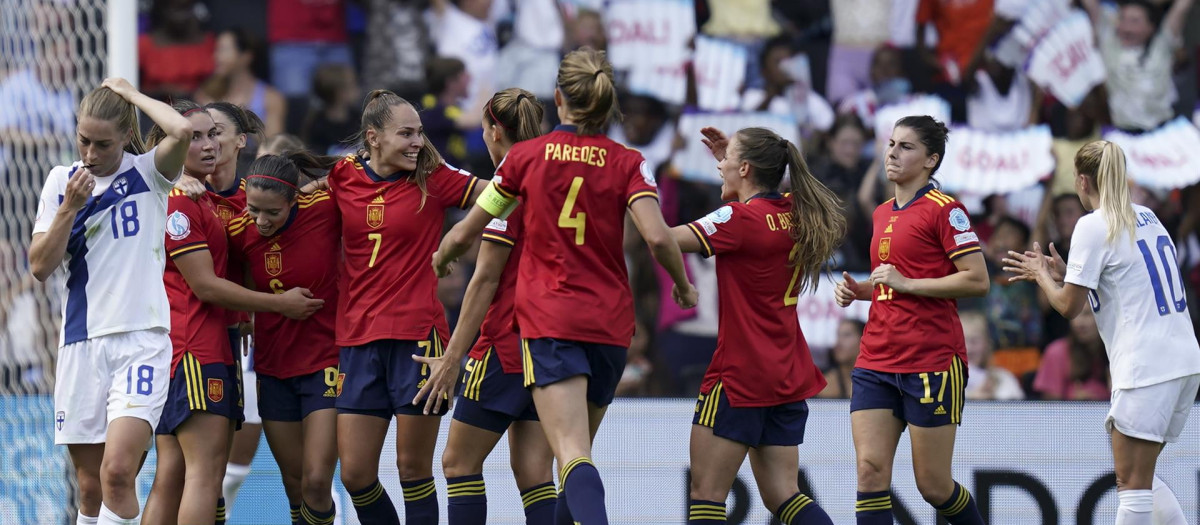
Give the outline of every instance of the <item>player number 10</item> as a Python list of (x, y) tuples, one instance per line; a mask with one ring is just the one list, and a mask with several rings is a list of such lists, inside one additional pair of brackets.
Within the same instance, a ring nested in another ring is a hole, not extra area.
[[(1183, 312), (1186, 308), (1186, 293), (1183, 287), (1183, 280), (1176, 259), (1177, 253), (1168, 236), (1162, 235), (1157, 238), (1155, 250), (1162, 265), (1162, 275), (1154, 259), (1154, 254), (1145, 240), (1138, 240), (1137, 244), (1143, 256), (1151, 283), (1159, 315), (1164, 316), (1174, 312)], [(1180, 298), (1176, 298), (1175, 278), (1178, 278)], [(1170, 296), (1166, 295), (1162, 283), (1164, 275)], [(1098, 301), (1092, 310), (1098, 310)], [(1171, 254), (1167, 253), (1169, 247)]]

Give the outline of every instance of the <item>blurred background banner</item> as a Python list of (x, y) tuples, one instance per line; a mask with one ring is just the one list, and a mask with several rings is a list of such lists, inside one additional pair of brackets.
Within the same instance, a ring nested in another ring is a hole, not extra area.
[(1106, 74), (1103, 60), (1094, 45), (1094, 34), (1087, 15), (1082, 10), (1076, 10), (1058, 24), (1036, 44), (1028, 61), (1029, 78), (1069, 107), (1078, 107), (1092, 88), (1104, 82)]
[(682, 176), (692, 180), (720, 184), (720, 179), (716, 161), (708, 147), (700, 141), (700, 130), (705, 127), (715, 127), (730, 136), (739, 129), (750, 127), (762, 127), (770, 129), (778, 133), (784, 138), (800, 146), (799, 137), (794, 118), (776, 113), (758, 112), (743, 112), (722, 114), (698, 112), (681, 114), (677, 130), (680, 136), (684, 138), (684, 147), (673, 155), (672, 161)]
[(685, 66), (691, 59), (690, 43), (697, 30), (693, 4), (685, 0), (618, 0), (610, 3), (605, 13), (605, 30), (608, 40), (607, 55), (614, 68), (628, 73), (627, 81), (632, 92), (655, 97), (672, 104), (681, 104), (685, 101), (687, 80)]
[(916, 95), (905, 99), (893, 104), (883, 106), (876, 111), (875, 134), (877, 144), (886, 147), (891, 135), (895, 122), (903, 117), (913, 115), (927, 115), (946, 123), (950, 123), (951, 108), (950, 104), (942, 98), (934, 95)]
[(999, 39), (994, 50), (997, 60), (1009, 68), (1022, 68), (1034, 47), (1056, 24), (1070, 13), (1071, 0), (1047, 0), (1027, 1), (1006, 3), (1018, 5), (1004, 6), (1005, 2), (998, 2), (996, 6), (997, 14), (1002, 14), (1002, 7), (1008, 7), (1007, 18), (1016, 21), (1011, 31)]
[(988, 132), (965, 127), (954, 127), (946, 147), (946, 156), (936, 176), (944, 191), (955, 192), (965, 191), (985, 195), (1010, 192), (1027, 188), (1053, 173), (1056, 162), (1051, 150), (1052, 137), (1049, 126), (1039, 125), (1013, 131)]
[(725, 111), (739, 108), (741, 100), (741, 90), (745, 81), (749, 53), (745, 46), (722, 40), (698, 35), (695, 40), (695, 53), (694, 66), (696, 81), (698, 104), (701, 109), (711, 111)]
[(1117, 130), (1109, 130), (1103, 137), (1120, 145), (1125, 150), (1128, 173), (1137, 184), (1161, 190), (1171, 190), (1185, 187), (1200, 181), (1200, 129), (1183, 117), (1178, 117), (1159, 128), (1142, 134), (1133, 134)]

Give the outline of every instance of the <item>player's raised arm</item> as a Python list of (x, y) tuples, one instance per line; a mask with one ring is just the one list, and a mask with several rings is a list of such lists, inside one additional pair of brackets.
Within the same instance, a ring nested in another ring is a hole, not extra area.
[(159, 142), (155, 157), (156, 168), (167, 180), (174, 181), (179, 177), (193, 134), (193, 129), (187, 118), (164, 103), (139, 92), (124, 78), (108, 78), (101, 85), (112, 90), (128, 102), (142, 111), (153, 122), (164, 131), (165, 137)]

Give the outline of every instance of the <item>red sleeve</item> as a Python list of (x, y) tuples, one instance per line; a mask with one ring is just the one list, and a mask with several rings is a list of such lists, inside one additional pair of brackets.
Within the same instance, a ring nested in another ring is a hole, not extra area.
[(737, 250), (741, 245), (743, 236), (742, 231), (746, 214), (741, 206), (735, 206), (731, 204), (723, 206), (702, 218), (687, 225), (698, 239), (702, 247), (701, 255), (706, 258), (718, 254)]
[(511, 247), (515, 246), (516, 242), (519, 237), (521, 228), (523, 208), (519, 207), (511, 213), (507, 219), (494, 218), (485, 229), (482, 235), (483, 240), (505, 245)]
[(464, 170), (455, 169), (443, 164), (434, 169), (427, 181), (427, 187), (431, 197), (435, 199), (445, 208), (456, 207), (462, 209), (466, 209), (471, 205), (470, 196), (480, 180)]
[(514, 164), (519, 164), (513, 153), (517, 148), (515, 145), (497, 166), (493, 180), (495, 188), (504, 196), (510, 199), (515, 198), (520, 192), (521, 182), (523, 171)]
[(172, 195), (168, 201), (168, 213), (165, 237), (165, 248), (168, 254), (172, 259), (196, 251), (208, 249), (208, 240), (201, 226), (201, 215), (204, 211), (198, 203), (182, 193), (176, 194), (179, 190), (173, 190)]
[[(969, 215), (962, 204), (957, 201), (951, 200), (936, 209), (935, 230), (937, 237), (949, 259), (953, 260), (965, 255), (980, 251), (981, 249), (977, 234), (972, 229)], [(935, 194), (937, 199), (951, 199), (938, 192), (930, 192), (930, 196)]]
[(248, 214), (243, 213), (242, 215), (235, 217), (227, 224), (226, 228), (228, 240), (229, 254), (230, 261), (245, 261), (245, 252), (248, 236), (245, 230), (254, 223)]
[(937, 9), (937, 4), (938, 0), (921, 0), (920, 3), (917, 14), (917, 24), (924, 24), (932, 22), (935, 17)]
[(644, 158), (639, 154), (634, 154), (634, 168), (631, 172), (627, 186), (627, 205), (631, 205), (636, 201), (643, 198), (652, 198), (658, 200), (657, 186), (654, 175), (654, 170)]

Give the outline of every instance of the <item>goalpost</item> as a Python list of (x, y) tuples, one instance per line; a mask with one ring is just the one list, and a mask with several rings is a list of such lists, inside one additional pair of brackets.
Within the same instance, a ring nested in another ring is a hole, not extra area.
[(75, 519), (72, 511), (75, 489), (65, 448), (53, 445), (55, 418), (52, 398), (61, 315), (63, 275), (59, 271), (48, 283), (38, 283), (29, 273), (27, 259), (39, 194), (52, 166), (72, 163), (77, 157), (74, 134), (75, 112), (79, 100), (108, 76), (123, 76), (137, 86), (137, 0), (4, 0), (0, 2), (0, 175), (0, 343), (0, 443), (0, 523), (59, 524)]

